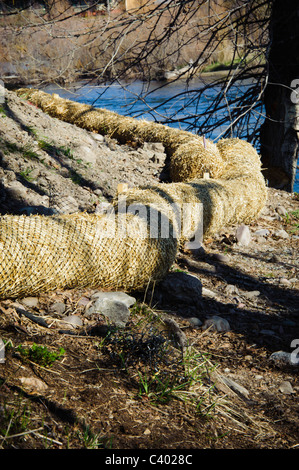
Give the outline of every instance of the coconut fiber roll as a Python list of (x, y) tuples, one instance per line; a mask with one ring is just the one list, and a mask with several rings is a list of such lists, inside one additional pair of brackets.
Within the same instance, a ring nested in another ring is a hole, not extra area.
[[(104, 109), (98, 109), (36, 90), (20, 89), (17, 94), (33, 103), (52, 116), (90, 130), (116, 138), (121, 143), (130, 141), (149, 142), (162, 142), (169, 158), (172, 183), (133, 188), (113, 201), (114, 212), (102, 215), (81, 213), (48, 217), (44, 216), (14, 216), (8, 215), (0, 217), (0, 298), (34, 295), (40, 292), (66, 288), (87, 287), (132, 291), (145, 289), (151, 283), (164, 278), (174, 261), (181, 245), (194, 235), (201, 224), (203, 236), (215, 234), (231, 223), (249, 223), (257, 217), (264, 206), (267, 194), (259, 156), (251, 144), (239, 139), (222, 139), (217, 144), (190, 133), (158, 124), (122, 116)], [(187, 227), (182, 225), (182, 211), (186, 205), (190, 209)], [(209, 179), (203, 179), (204, 173), (208, 173)]]

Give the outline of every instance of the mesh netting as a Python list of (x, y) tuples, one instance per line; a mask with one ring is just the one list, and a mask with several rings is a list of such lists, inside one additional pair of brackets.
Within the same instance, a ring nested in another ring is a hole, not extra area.
[[(260, 170), (260, 159), (251, 145), (239, 139), (223, 139), (217, 144), (202, 139), (190, 133), (161, 125), (124, 117), (112, 112), (73, 102), (35, 90), (20, 89), (17, 94), (25, 97), (52, 116), (91, 130), (117, 138), (121, 143), (137, 139), (144, 142), (162, 142), (170, 158), (170, 171), (174, 183), (130, 189), (126, 194), (115, 200), (113, 213), (100, 215), (81, 213), (47, 216), (17, 216), (7, 215), (0, 218), (0, 298), (10, 298), (35, 294), (44, 291), (88, 286), (107, 289), (132, 291), (145, 289), (151, 282), (163, 279), (174, 261), (181, 244), (192, 237), (201, 223), (204, 236), (216, 233), (224, 226), (233, 223), (247, 223), (259, 215), (266, 201), (266, 186)], [(189, 208), (189, 223), (182, 229), (181, 209), (187, 204)], [(119, 211), (121, 197), (124, 199), (125, 212)], [(207, 172), (211, 175), (210, 179), (200, 179)], [(203, 210), (203, 214), (198, 209), (199, 204)]]

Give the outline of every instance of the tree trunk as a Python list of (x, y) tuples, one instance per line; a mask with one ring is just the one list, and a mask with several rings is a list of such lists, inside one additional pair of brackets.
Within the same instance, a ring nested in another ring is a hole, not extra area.
[(264, 101), (266, 113), (266, 119), (261, 128), (260, 140), (261, 146), (261, 156), (265, 176), (268, 181), (269, 186), (292, 192), (294, 184), (298, 157), (299, 133), (299, 5), (292, 0), (273, 0), (272, 12), (270, 26), (270, 50), (268, 60), (268, 83), (264, 95)]

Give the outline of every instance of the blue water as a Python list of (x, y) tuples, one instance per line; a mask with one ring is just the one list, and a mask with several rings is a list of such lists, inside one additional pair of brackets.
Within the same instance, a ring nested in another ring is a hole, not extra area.
[[(201, 87), (203, 83), (198, 78), (187, 85), (183, 81), (166, 84), (155, 82), (149, 85), (140, 81), (136, 81), (130, 84), (96, 85), (85, 82), (78, 83), (68, 89), (62, 88), (57, 85), (49, 85), (43, 89), (49, 93), (56, 93), (62, 97), (83, 103), (90, 104), (96, 107), (108, 109), (124, 115), (130, 115), (136, 118), (163, 122), (167, 119), (174, 119), (178, 121), (167, 125), (188, 130), (194, 123), (194, 113), (198, 120), (197, 125), (200, 126), (206, 117), (208, 106), (212, 99), (219, 94), (220, 90), (216, 87), (206, 90), (199, 102), (195, 98), (197, 89)], [(216, 141), (226, 129), (225, 124), (214, 129), (207, 137)], [(258, 118), (261, 125), (262, 121), (259, 113), (252, 113), (250, 125), (255, 126)], [(250, 83), (243, 83), (235, 87), (234, 94), (242, 93)], [(297, 170), (294, 192), (299, 192), (299, 170)], [(223, 117), (224, 110), (219, 115), (215, 116), (215, 120)]]

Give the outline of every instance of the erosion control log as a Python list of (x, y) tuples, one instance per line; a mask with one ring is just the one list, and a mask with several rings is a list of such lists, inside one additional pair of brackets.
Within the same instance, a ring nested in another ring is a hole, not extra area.
[[(201, 227), (203, 237), (216, 233), (222, 228), (233, 223), (248, 223), (257, 217), (265, 204), (267, 192), (258, 154), (249, 143), (238, 139), (222, 139), (217, 144), (188, 132), (149, 122), (121, 116), (110, 111), (74, 102), (36, 90), (20, 89), (16, 93), (39, 107), (50, 115), (89, 130), (108, 135), (123, 143), (131, 141), (163, 143), (170, 162), (170, 172), (173, 183), (130, 189), (115, 199), (112, 212), (103, 215), (81, 213), (56, 216), (19, 216), (5, 215), (0, 218), (0, 299), (32, 295), (46, 291), (79, 287), (93, 287), (129, 291), (145, 289), (150, 283), (164, 278), (175, 259), (180, 245), (193, 237)], [(203, 178), (208, 172), (210, 179)]]

